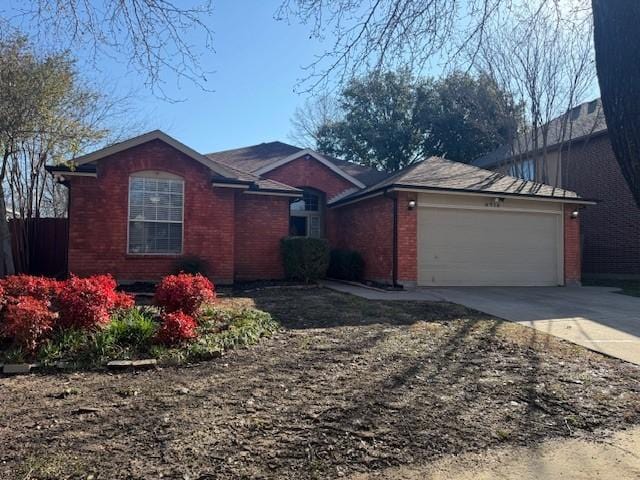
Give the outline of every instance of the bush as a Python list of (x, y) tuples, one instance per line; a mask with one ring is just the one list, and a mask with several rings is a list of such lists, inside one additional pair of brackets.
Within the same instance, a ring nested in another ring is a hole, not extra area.
[(141, 350), (147, 350), (158, 328), (158, 326), (155, 321), (136, 308), (132, 308), (122, 311), (115, 315), (105, 330), (106, 333), (114, 336), (114, 343), (123, 347), (129, 347)]
[(314, 282), (325, 277), (329, 264), (329, 247), (327, 241), (322, 239), (301, 237), (288, 237), (281, 240), (281, 248), (285, 273), (288, 279), (299, 280), (308, 283)]
[(5, 297), (16, 298), (24, 296), (29, 296), (47, 302), (53, 301), (60, 287), (61, 282), (51, 278), (20, 274), (6, 277), (1, 283), (3, 292)]
[(56, 314), (50, 311), (48, 303), (40, 299), (29, 296), (23, 296), (9, 300), (7, 304), (1, 332), (28, 353), (35, 353), (50, 332), (53, 328), (56, 318)]
[(195, 319), (191, 316), (179, 311), (178, 312), (166, 313), (162, 315), (162, 323), (155, 337), (157, 342), (166, 345), (175, 345), (195, 338), (197, 325)]
[(116, 281), (109, 275), (98, 275), (93, 277), (81, 278), (73, 276), (63, 283), (60, 289), (56, 300), (60, 315), (58, 325), (63, 328), (95, 329), (109, 323), (111, 314), (120, 309), (132, 307), (133, 303), (132, 297), (127, 294), (115, 291)]
[(201, 258), (197, 256), (187, 255), (177, 260), (174, 264), (173, 273), (178, 274), (183, 273), (195, 275), (196, 274), (200, 274), (206, 277), (209, 272), (209, 267), (208, 262)]
[(330, 262), (328, 272), (328, 276), (332, 278), (347, 280), (358, 281), (362, 280), (364, 273), (364, 261), (359, 251), (335, 249), (331, 251)]
[(215, 290), (213, 284), (206, 278), (201, 275), (178, 274), (164, 277), (156, 289), (154, 300), (155, 303), (169, 313), (180, 311), (188, 315), (194, 315), (202, 306), (215, 300)]

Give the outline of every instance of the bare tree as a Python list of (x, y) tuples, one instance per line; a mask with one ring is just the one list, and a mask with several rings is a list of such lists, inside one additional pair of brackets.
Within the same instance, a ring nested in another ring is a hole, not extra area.
[(434, 55), (455, 57), (460, 51), (462, 46), (481, 45), (484, 39), (485, 24), (501, 7), (513, 5), (514, 0), (469, 0), (465, 2), (450, 0), (337, 0), (329, 2), (318, 0), (283, 0), (276, 17), (284, 20), (294, 16), (311, 27), (311, 35), (322, 40), (329, 33), (332, 37), (332, 47), (307, 66), (306, 89), (310, 91), (327, 85), (337, 78), (341, 84), (369, 69), (393, 71), (408, 65), (416, 72), (428, 64)]
[[(451, 0), (337, 0), (329, 2), (321, 0), (283, 0), (279, 12), (280, 18), (296, 17), (310, 26), (313, 37), (324, 38), (329, 32), (335, 39), (331, 47), (307, 67), (306, 89), (313, 90), (335, 80), (342, 83), (366, 69), (396, 68), (398, 64), (410, 64), (415, 71), (440, 58), (448, 62), (458, 60), (461, 52), (478, 52), (482, 46), (487, 44), (487, 27), (489, 20), (505, 15), (511, 15), (532, 3), (525, 0), (470, 0), (466, 2)], [(539, 6), (567, 9), (566, 4), (575, 5), (574, 12), (594, 14), (596, 63), (605, 113), (617, 161), (639, 206), (640, 204), (640, 85), (640, 67), (634, 55), (640, 42), (640, 3), (634, 0), (539, 0)]]
[[(200, 86), (205, 87), (208, 72), (203, 70), (200, 59), (201, 48), (212, 51), (212, 33), (207, 20), (214, 14), (211, 0), (188, 1), (156, 0), (23, 0), (18, 8), (4, 10), (0, 19), (0, 33), (13, 34), (17, 31), (29, 32), (32, 40), (44, 45), (55, 45), (59, 48), (73, 48), (89, 54), (98, 68), (103, 56), (109, 56), (120, 60), (146, 75), (147, 84), (162, 93), (163, 72), (169, 71)], [(198, 40), (193, 43), (187, 39), (195, 35)]]
[[(0, 209), (7, 212), (6, 199), (10, 202), (10, 212), (26, 221), (40, 216), (44, 213), (60, 213), (63, 198), (59, 189), (45, 170), (45, 165), (62, 162), (108, 140), (109, 136), (108, 125), (121, 119), (128, 109), (123, 99), (113, 99), (84, 84), (78, 74), (74, 60), (68, 53), (37, 55), (32, 45), (23, 37), (15, 37), (4, 41), (0, 41), (0, 151), (2, 158), (0, 169)], [(9, 274), (13, 272), (13, 262), (8, 225), (4, 218), (0, 223), (0, 251), (4, 259), (0, 273)]]
[[(477, 51), (472, 52), (478, 67), (489, 74), (506, 90), (511, 92), (517, 102), (525, 106), (525, 123), (521, 125), (519, 134), (515, 137), (508, 156), (511, 164), (507, 166), (516, 176), (529, 177), (534, 171), (537, 180), (559, 186), (563, 174), (567, 174), (571, 169), (562, 169), (564, 150), (561, 145), (574, 137), (574, 120), (578, 119), (571, 109), (593, 92), (596, 80), (593, 58), (592, 21), (587, 11), (566, 7), (562, 9), (543, 0), (530, 2), (503, 19), (499, 16), (492, 18), (485, 26), (486, 40)], [(550, 157), (549, 146), (554, 146), (554, 155)], [(580, 136), (585, 129), (581, 124)]]
[(319, 133), (322, 127), (337, 119), (340, 113), (335, 97), (327, 93), (308, 98), (301, 107), (297, 107), (291, 119), (291, 129), (289, 137), (295, 144), (306, 148), (317, 149), (320, 137)]

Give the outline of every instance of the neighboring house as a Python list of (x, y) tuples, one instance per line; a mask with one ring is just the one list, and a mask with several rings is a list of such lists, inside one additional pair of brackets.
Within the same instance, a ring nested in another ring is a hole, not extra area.
[(505, 146), (472, 162), (478, 167), (515, 174), (520, 177), (547, 183), (576, 192), (580, 195), (599, 200), (598, 204), (581, 211), (583, 276), (587, 277), (640, 278), (640, 211), (621, 172), (611, 147), (600, 100), (596, 100), (579, 105), (563, 116), (549, 123), (547, 152), (535, 151), (531, 141), (519, 140), (515, 149)]
[(573, 193), (434, 157), (415, 164), (393, 176), (276, 141), (203, 156), (160, 131), (154, 131), (78, 158), (71, 167), (49, 167), (57, 179), (69, 187), (69, 272), (76, 274), (112, 273), (119, 281), (155, 280), (171, 271), (176, 261), (184, 255), (195, 255), (210, 263), (212, 278), (219, 283), (283, 277), (279, 240), (289, 234), (327, 238), (332, 247), (354, 249), (364, 255), (366, 279), (405, 285), (570, 285), (580, 280), (579, 219), (574, 216), (577, 206), (592, 203)]

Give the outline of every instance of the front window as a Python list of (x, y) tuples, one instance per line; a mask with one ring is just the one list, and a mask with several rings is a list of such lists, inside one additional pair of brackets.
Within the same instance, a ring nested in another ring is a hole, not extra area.
[(162, 172), (143, 172), (130, 177), (129, 184), (128, 253), (135, 254), (178, 254), (182, 253), (183, 229), (184, 181), (179, 177)]
[(319, 192), (308, 189), (303, 189), (303, 197), (292, 200), (290, 206), (290, 235), (295, 236), (305, 236), (318, 238), (322, 236), (323, 222), (323, 195)]

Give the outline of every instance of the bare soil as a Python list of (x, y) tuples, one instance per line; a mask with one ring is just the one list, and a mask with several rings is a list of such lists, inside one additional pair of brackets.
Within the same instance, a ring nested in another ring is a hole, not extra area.
[(406, 302), (375, 302), (323, 289), (272, 289), (248, 293), (249, 297), (224, 300), (230, 303), (251, 304), (272, 313), (286, 328), (279, 334), (249, 349), (234, 351), (215, 361), (147, 372), (114, 374), (94, 372), (0, 378), (0, 479), (236, 479), (247, 478), (286, 479), (365, 478), (408, 465), (428, 464), (451, 454), (478, 454), (494, 447), (528, 447), (553, 438), (597, 439), (640, 423), (640, 368), (590, 351), (530, 329), (446, 303)]

